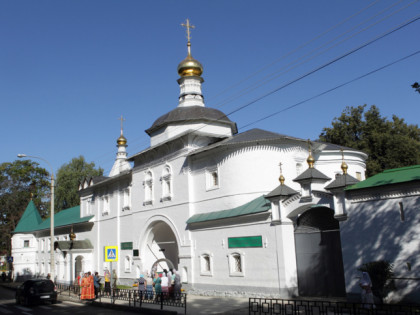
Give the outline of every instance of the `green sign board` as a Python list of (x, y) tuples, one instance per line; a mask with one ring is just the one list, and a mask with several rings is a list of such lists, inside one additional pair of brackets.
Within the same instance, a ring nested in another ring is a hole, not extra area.
[(123, 250), (132, 250), (133, 248), (133, 243), (131, 242), (122, 242), (120, 247), (122, 251)]
[(235, 248), (256, 247), (263, 247), (262, 240), (262, 236), (250, 236), (246, 237), (236, 237), (228, 238), (228, 247), (231, 248)]

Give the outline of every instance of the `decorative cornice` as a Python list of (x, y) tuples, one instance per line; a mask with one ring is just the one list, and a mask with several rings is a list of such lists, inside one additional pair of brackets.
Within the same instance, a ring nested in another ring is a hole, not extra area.
[(394, 190), (385, 192), (378, 190), (373, 191), (375, 192), (369, 191), (364, 191), (363, 193), (354, 191), (347, 191), (347, 198), (353, 203), (357, 203), (369, 201), (382, 200), (399, 198), (406, 197), (412, 197), (420, 195), (420, 188), (416, 187), (412, 187), (414, 188), (410, 188), (403, 190)]

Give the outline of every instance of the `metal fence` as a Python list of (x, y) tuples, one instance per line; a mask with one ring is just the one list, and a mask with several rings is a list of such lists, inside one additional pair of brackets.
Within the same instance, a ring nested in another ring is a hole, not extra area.
[[(177, 294), (164, 292), (158, 293), (151, 291), (146, 291), (142, 292), (134, 289), (113, 289), (110, 293), (105, 291), (103, 287), (98, 291), (97, 298), (101, 303), (103, 299), (108, 300), (113, 304), (118, 300), (127, 301), (129, 307), (140, 308), (145, 304), (150, 304), (159, 305), (160, 309), (162, 309), (166, 306), (184, 308), (184, 312), (186, 315), (187, 301), (187, 294), (185, 293)], [(76, 295), (80, 300), (80, 287), (76, 285), (56, 284), (58, 294), (71, 296), (72, 295)]]
[(355, 314), (364, 314), (368, 315), (373, 314), (389, 314), (391, 315), (420, 314), (420, 306), (416, 305), (402, 305), (380, 304), (376, 305), (368, 304), (341, 302), (322, 301), (296, 300), (273, 299), (261, 298), (249, 298), (249, 315), (265, 314), (270, 315), (274, 314), (291, 315), (307, 315), (348, 314), (350, 315)]

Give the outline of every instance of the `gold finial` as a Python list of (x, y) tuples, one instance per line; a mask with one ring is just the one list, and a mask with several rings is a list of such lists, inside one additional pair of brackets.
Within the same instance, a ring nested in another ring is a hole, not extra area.
[(32, 202), (34, 194), (31, 192), (30, 195), (30, 199)]
[(285, 179), (282, 173), (282, 164), (281, 162), (279, 163), (280, 169), (280, 175), (279, 180), (281, 185), (284, 185)]
[(69, 237), (72, 242), (75, 238), (76, 240), (76, 236), (73, 231), (73, 226), (72, 224), (71, 229), (69, 236)]
[(117, 140), (117, 145), (126, 145), (127, 141), (127, 140), (123, 135), (123, 121), (125, 121), (125, 118), (124, 120), (122, 114), (121, 117), (117, 119), (120, 120), (121, 124), (121, 132), (120, 136)]
[(344, 176), (345, 175), (347, 174), (348, 166), (345, 162), (344, 159), (344, 150), (341, 148), (340, 150), (342, 154), (342, 161), (341, 168), (343, 172)]
[(186, 23), (182, 23), (181, 26), (185, 27), (187, 32), (187, 37), (188, 43), (187, 41), (188, 54), (186, 58), (178, 65), (178, 73), (181, 77), (196, 76), (200, 76), (203, 72), (203, 68), (201, 64), (191, 56), (191, 29), (195, 29), (195, 26), (190, 24), (189, 19), (188, 20), (187, 18)]
[(188, 54), (190, 57), (191, 53), (191, 32), (190, 30), (195, 28), (195, 26), (194, 25), (190, 25), (189, 19), (187, 17), (185, 25), (183, 22), (181, 25), (182, 26), (186, 28), (187, 36), (187, 40), (188, 40), (187, 44), (188, 50)]
[(308, 141), (307, 139), (309, 150), (308, 148), (309, 152), (309, 155), (307, 159), (307, 161), (309, 168), (314, 168), (314, 165), (315, 161), (312, 155), (312, 153), (311, 142), (309, 138)]

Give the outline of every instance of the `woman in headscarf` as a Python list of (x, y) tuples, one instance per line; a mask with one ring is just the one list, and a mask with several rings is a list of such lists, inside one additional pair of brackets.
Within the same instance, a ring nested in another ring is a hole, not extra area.
[(156, 300), (158, 300), (161, 296), (162, 291), (161, 284), (161, 279), (158, 273), (155, 273), (155, 275), (154, 282), (153, 280), (156, 296)]
[(139, 279), (138, 282), (138, 289), (139, 297), (142, 299), (146, 298), (144, 297), (146, 289), (147, 282), (143, 274), (141, 274)]
[(372, 290), (372, 283), (369, 274), (366, 272), (362, 272), (362, 276), (359, 282), (359, 286), (362, 288), (361, 297), (363, 306), (367, 308), (375, 308), (373, 295)]

